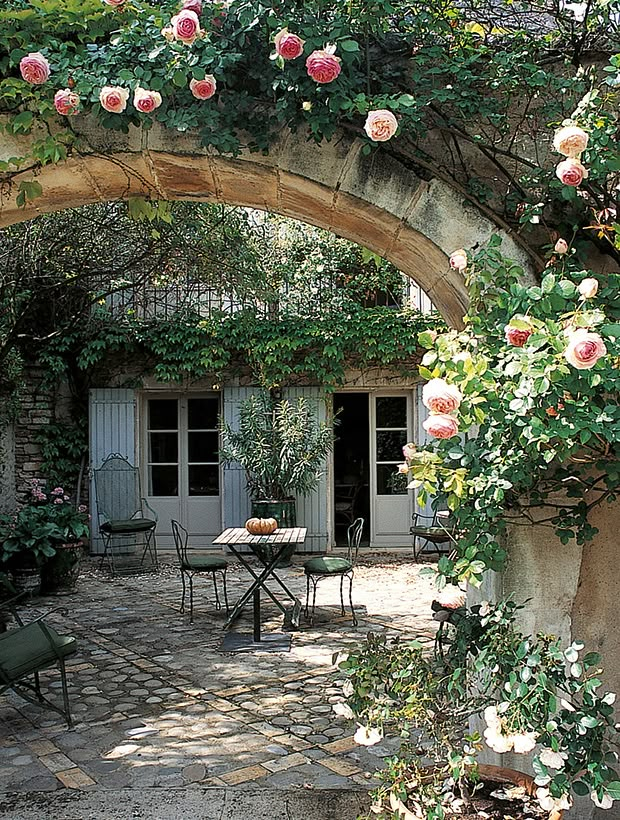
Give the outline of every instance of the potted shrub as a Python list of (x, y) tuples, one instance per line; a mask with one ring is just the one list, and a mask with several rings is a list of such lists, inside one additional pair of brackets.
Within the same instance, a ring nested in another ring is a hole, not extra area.
[(307, 496), (315, 490), (323, 471), (325, 459), (332, 446), (333, 432), (329, 425), (318, 423), (307, 401), (302, 397), (292, 401), (275, 399), (269, 392), (249, 398), (240, 404), (238, 430), (223, 423), (220, 454), (224, 462), (238, 462), (245, 469), (252, 506), (252, 517), (274, 517), (280, 526), (296, 526), (295, 495)]
[(73, 586), (77, 577), (82, 550), (82, 540), (88, 533), (88, 517), (85, 507), (76, 508), (60, 486), (48, 493), (42, 487), (42, 482), (36, 479), (32, 482), (27, 501), (13, 514), (0, 515), (0, 559), (10, 573), (16, 586), (37, 595), (43, 585), (44, 592), (51, 592), (63, 586)]
[[(613, 715), (614, 694), (599, 691), (600, 657), (595, 653), (581, 654), (584, 645), (576, 642), (566, 647), (552, 635), (524, 636), (515, 625), (516, 605), (511, 601), (465, 608), (463, 592), (450, 585), (434, 605), (435, 618), (442, 621), (435, 653), (421, 643), (370, 635), (360, 649), (339, 664), (348, 677), (344, 687), (347, 703), (337, 705), (336, 711), (360, 721), (355, 739), (364, 746), (378, 743), (389, 730), (403, 738), (399, 753), (389, 760), (372, 807), (377, 817), (435, 820), (493, 815), (493, 807), (515, 819), (535, 817), (558, 820), (572, 804), (572, 793), (589, 796), (598, 807), (609, 808), (620, 795), (620, 783), (616, 775), (618, 734)], [(480, 765), (476, 759), (485, 745), (499, 753), (533, 754), (534, 779), (515, 771)], [(483, 727), (483, 737), (474, 729), (473, 717)]]

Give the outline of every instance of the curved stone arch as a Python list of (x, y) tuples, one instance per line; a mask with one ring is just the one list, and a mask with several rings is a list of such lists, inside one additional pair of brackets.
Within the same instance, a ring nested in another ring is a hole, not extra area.
[[(300, 133), (284, 132), (267, 154), (245, 152), (234, 158), (223, 156), (201, 146), (195, 135), (175, 133), (156, 124), (148, 132), (133, 128), (127, 135), (103, 130), (90, 120), (79, 118), (76, 129), (85, 147), (62, 164), (44, 167), (37, 177), (43, 188), (42, 196), (18, 209), (13, 191), (0, 204), (0, 227), (50, 211), (138, 195), (149, 195), (160, 199), (205, 201), (256, 208), (296, 219), (330, 230), (371, 250), (392, 262), (421, 286), (450, 325), (460, 327), (468, 298), (461, 273), (449, 269), (448, 256), (455, 248), (481, 245), (494, 233), (501, 233), (504, 253), (529, 268), (530, 262), (522, 248), (471, 205), (465, 204), (447, 184), (436, 179), (423, 180), (393, 157), (379, 151), (364, 155), (361, 140), (341, 132), (319, 146)], [(0, 139), (0, 159), (20, 155), (25, 147), (6, 135)]]

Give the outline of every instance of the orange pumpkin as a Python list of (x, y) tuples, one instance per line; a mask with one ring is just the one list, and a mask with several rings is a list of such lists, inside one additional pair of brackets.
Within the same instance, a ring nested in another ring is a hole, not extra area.
[(245, 527), (249, 533), (259, 535), (268, 535), (274, 532), (278, 526), (278, 522), (273, 518), (251, 518), (246, 521)]

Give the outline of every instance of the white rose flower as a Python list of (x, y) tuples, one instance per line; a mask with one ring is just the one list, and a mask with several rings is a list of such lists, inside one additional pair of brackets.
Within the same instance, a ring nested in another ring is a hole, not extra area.
[(360, 745), (369, 746), (375, 745), (383, 739), (383, 733), (380, 729), (376, 728), (359, 725), (359, 727), (355, 733), (354, 738), (355, 742)]
[(510, 735), (509, 737), (512, 741), (514, 752), (518, 754), (526, 754), (530, 752), (535, 748), (536, 744), (537, 733), (533, 732), (523, 733)]
[(484, 711), (484, 717), (485, 721), (489, 727), (497, 727), (500, 723), (497, 712), (497, 707), (493, 705), (487, 706)]
[(558, 770), (564, 768), (564, 762), (567, 758), (567, 754), (562, 752), (557, 752), (549, 748), (543, 748), (539, 756), (540, 762), (547, 767)]
[(590, 795), (591, 799), (597, 807), (603, 809), (607, 809), (612, 808), (614, 801), (609, 795), (605, 794), (600, 801), (596, 792), (592, 792)]
[(499, 732), (496, 727), (489, 727), (484, 733), (485, 741), (489, 747), (498, 753), (502, 754), (511, 751), (513, 747), (513, 736), (504, 735)]
[(558, 798), (553, 797), (550, 793), (549, 789), (541, 787), (536, 790), (536, 796), (542, 809), (549, 812), (553, 811), (568, 810), (572, 807), (572, 799), (565, 794)]
[(351, 720), (354, 718), (354, 714), (351, 708), (345, 702), (339, 702), (333, 705), (333, 710), (336, 715), (344, 717)]

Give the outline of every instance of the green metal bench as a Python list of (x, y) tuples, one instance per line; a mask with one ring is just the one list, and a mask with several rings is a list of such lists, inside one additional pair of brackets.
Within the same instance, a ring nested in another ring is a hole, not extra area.
[[(70, 729), (72, 725), (66, 678), (65, 659), (77, 651), (76, 639), (72, 636), (60, 635), (44, 621), (48, 613), (27, 624), (23, 624), (15, 605), (24, 595), (20, 594), (2, 601), (2, 606), (10, 609), (18, 625), (0, 634), (0, 695), (10, 689), (29, 702), (49, 708), (63, 715)], [(61, 678), (64, 708), (59, 707), (42, 694), (40, 684), (39, 671), (53, 666), (58, 666)]]

